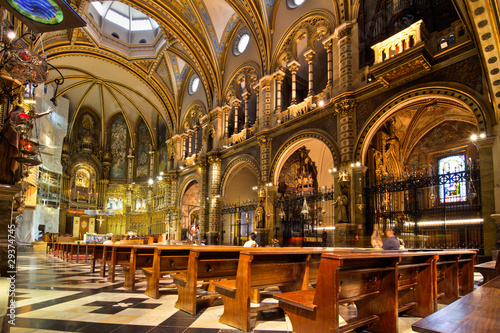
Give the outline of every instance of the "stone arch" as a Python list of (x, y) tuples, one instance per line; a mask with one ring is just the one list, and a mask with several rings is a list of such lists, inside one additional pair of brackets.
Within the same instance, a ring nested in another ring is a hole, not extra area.
[[(295, 21), (287, 30), (279, 42), (278, 42), (272, 57), (273, 70), (282, 66), (284, 61), (289, 61), (293, 58), (297, 58), (297, 52), (296, 45), (297, 40), (303, 37), (307, 38), (307, 45), (312, 48), (313, 42), (331, 34), (333, 30), (335, 20), (330, 14), (320, 10), (315, 10), (309, 12)], [(288, 59), (283, 59), (283, 54), (287, 55)]]
[(337, 147), (337, 144), (333, 138), (326, 132), (319, 130), (305, 130), (298, 133), (287, 141), (278, 151), (275, 155), (271, 164), (269, 178), (271, 182), (275, 183), (279, 176), (279, 172), (281, 171), (281, 167), (285, 161), (289, 153), (295, 151), (303, 143), (310, 140), (317, 140), (326, 146), (331, 153), (333, 164), (330, 168), (340, 164), (340, 153)]
[(435, 87), (426, 86), (411, 88), (397, 95), (382, 105), (376, 110), (372, 114), (369, 120), (364, 124), (355, 144), (354, 151), (354, 160), (365, 164), (364, 159), (373, 135), (383, 122), (400, 109), (408, 104), (422, 99), (437, 98), (445, 99), (455, 103), (468, 110), (473, 114), (477, 122), (479, 132), (491, 133), (492, 129), (492, 121), (487, 112), (488, 109), (483, 102), (474, 97), (474, 93), (465, 87), (450, 86), (450, 84), (446, 87), (437, 83)]
[(260, 174), (261, 174), (259, 165), (253, 157), (249, 155), (241, 155), (231, 160), (225, 169), (220, 183), (221, 189), (220, 193), (225, 196), (227, 191), (227, 187), (226, 187), (229, 183), (231, 179), (231, 175), (233, 175), (243, 168), (248, 167), (255, 175), (259, 183), (261, 182)]
[(181, 205), (183, 196), (188, 187), (192, 184), (190, 183), (196, 182), (201, 185), (201, 179), (198, 175), (194, 174), (193, 174), (186, 176), (179, 185), (178, 190), (179, 188), (177, 195), (177, 201), (179, 205)]

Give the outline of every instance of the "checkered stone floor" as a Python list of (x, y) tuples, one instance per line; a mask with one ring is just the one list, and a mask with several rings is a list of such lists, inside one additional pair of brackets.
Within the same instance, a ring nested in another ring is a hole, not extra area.
[[(154, 333), (158, 332), (175, 333), (228, 333), (241, 331), (218, 322), (223, 310), (223, 303), (219, 298), (213, 305), (200, 311), (195, 317), (173, 307), (177, 299), (176, 289), (168, 286), (172, 281), (166, 278), (160, 290), (161, 296), (158, 300), (152, 299), (144, 294), (147, 282), (139, 276), (136, 284), (137, 290), (132, 292), (123, 288), (124, 279), (122, 271), (118, 270), (115, 284), (90, 271), (90, 263), (67, 263), (51, 255), (39, 254), (22, 254), (18, 254), (18, 272), (16, 280), (16, 311), (15, 326), (10, 327), (11, 333), (27, 333), (31, 332), (44, 333), (54, 332), (125, 333)], [(291, 323), (280, 308), (271, 311), (261, 312), (257, 320), (257, 325), (253, 332), (258, 333), (279, 333), (292, 332)], [(411, 333), (411, 324), (420, 318), (410, 317), (399, 317), (400, 332)], [(264, 295), (263, 303), (275, 302), (271, 292)], [(350, 310), (343, 306), (341, 314), (348, 316)]]

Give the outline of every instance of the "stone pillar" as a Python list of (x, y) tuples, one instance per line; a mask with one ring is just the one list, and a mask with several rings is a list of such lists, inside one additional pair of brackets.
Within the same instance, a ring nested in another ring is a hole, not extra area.
[(238, 126), (238, 120), (239, 108), (241, 104), (241, 101), (237, 99), (235, 99), (234, 101), (233, 99), (232, 105), (234, 109), (234, 130), (233, 134), (235, 134), (239, 133)]
[(245, 114), (244, 127), (246, 129), (248, 129), (249, 126), (248, 121), (248, 113), (249, 101), (251, 94), (247, 91), (245, 91), (242, 96), (244, 101)]
[(492, 250), (495, 249), (498, 241), (497, 234), (497, 226), (495, 216), (495, 202), (494, 187), (495, 183), (494, 179), (493, 146), (495, 139), (496, 138), (492, 137), (491, 138), (479, 139), (476, 144), (479, 149), (480, 170), (481, 188), (481, 196), (483, 223), (484, 255), (488, 256), (492, 256)]
[(253, 90), (256, 96), (256, 109), (255, 120), (257, 125), (259, 124), (260, 114), (260, 103), (259, 98), (260, 86), (258, 85), (254, 85), (253, 88)]
[(354, 147), (354, 117), (353, 117), (355, 105), (355, 99), (345, 99), (334, 104), (335, 111), (339, 116), (339, 140), (341, 159), (341, 163), (344, 164), (352, 162), (352, 158)]
[(260, 151), (261, 177), (261, 181), (265, 183), (269, 181), (270, 177), (269, 172), (271, 160), (271, 138), (268, 134), (263, 134), (256, 139), (260, 147)]
[(344, 91), (350, 89), (353, 83), (353, 74), (358, 70), (357, 59), (358, 52), (357, 48), (358, 46), (357, 35), (357, 24), (354, 20), (353, 22), (346, 22), (336, 27), (334, 34), (333, 34), (337, 41), (338, 55), (340, 60), (338, 69), (339, 77), (339, 88)]
[(305, 52), (304, 56), (305, 58), (308, 63), (308, 93), (307, 97), (311, 97), (314, 95), (313, 84), (313, 62), (316, 56), (316, 53), (311, 49)]
[(197, 124), (194, 128), (194, 154), (197, 154), (198, 152), (198, 135), (200, 126), (198, 125)]
[(188, 129), (190, 130), (187, 130), (188, 150), (188, 157), (192, 155), (194, 152), (194, 135), (193, 137), (194, 132), (192, 129)]
[(229, 120), (229, 116), (231, 109), (229, 105), (224, 105), (223, 107), (224, 121), (225, 123), (224, 138), (228, 138), (229, 137), (228, 130)]
[(263, 128), (271, 128), (271, 89), (270, 82), (271, 82), (269, 78), (265, 78), (265, 79), (261, 81), (263, 94), (264, 94), (264, 101), (263, 120)]
[(175, 239), (180, 241), (181, 237), (181, 229), (180, 222), (178, 218), (178, 201), (177, 203), (178, 195), (178, 182), (179, 176), (177, 171), (173, 170), (169, 172), (171, 182), (170, 191), (170, 209), (171, 215), (170, 222), (173, 228), (172, 233), (175, 234)]
[(281, 113), (282, 109), (282, 92), (282, 84), (284, 77), (284, 72), (280, 71), (279, 71), (275, 73), (275, 78), (277, 86), (276, 87), (276, 103), (275, 114), (277, 114)]
[(210, 203), (207, 201), (209, 185), (208, 180), (208, 168), (209, 164), (206, 158), (201, 158), (198, 162), (199, 171), (201, 180), (200, 187), (200, 202), (199, 225), (199, 233), (200, 241), (204, 239), (207, 232), (209, 231), (208, 218), (207, 214), (209, 210), (207, 206)]
[(291, 105), (296, 105), (297, 101), (296, 94), (296, 74), (300, 67), (300, 65), (298, 61), (294, 60), (289, 63), (288, 67), (292, 75), (292, 96)]
[(166, 174), (168, 175), (164, 176), (163, 180), (165, 184), (164, 201), (166, 214), (165, 219), (165, 228), (164, 232), (168, 234), (169, 240), (171, 239), (172, 235), (172, 228), (170, 216), (171, 206), (171, 179), (170, 175)]
[(209, 198), (209, 231), (207, 235), (207, 245), (217, 244), (217, 239), (219, 232), (220, 217), (219, 214), (219, 203), (220, 195), (219, 190), (220, 184), (221, 160), (217, 153), (213, 153), (208, 156), (208, 161), (210, 165), (210, 171)]
[(180, 160), (182, 160), (186, 158), (186, 141), (188, 137), (186, 133), (183, 133), (181, 136), (181, 141), (180, 139), (181, 147), (181, 153)]
[(333, 63), (332, 46), (333, 44), (331, 39), (328, 39), (328, 40), (324, 42), (324, 48), (326, 49), (327, 53), (327, 63), (328, 77), (327, 86), (325, 87), (329, 88), (332, 87), (333, 83)]

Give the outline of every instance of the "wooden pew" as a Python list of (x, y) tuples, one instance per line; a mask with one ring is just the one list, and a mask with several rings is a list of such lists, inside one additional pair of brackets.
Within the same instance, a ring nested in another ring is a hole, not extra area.
[[(437, 274), (436, 278), (437, 288), (437, 295), (436, 297), (437, 301), (445, 304), (449, 304), (455, 301), (459, 298), (459, 278), (458, 280), (459, 266), (458, 261), (461, 255), (459, 251), (437, 251), (438, 257), (436, 264)], [(437, 310), (437, 302), (435, 307)]]
[(179, 246), (174, 245), (170, 246), (159, 246), (155, 248), (153, 262), (153, 267), (144, 267), (142, 269), (146, 277), (147, 285), (145, 293), (146, 295), (156, 299), (160, 298), (159, 291), (159, 284), (160, 280), (165, 274), (185, 271), (188, 265), (189, 253), (191, 246)]
[(250, 301), (253, 289), (257, 289), (269, 287), (279, 287), (281, 291), (303, 290), (309, 287), (311, 277), (315, 282), (321, 254), (325, 252), (325, 249), (305, 248), (254, 248), (241, 250), (239, 258), (236, 279), (232, 280), (213, 282), (215, 289), (220, 295), (224, 304), (224, 310), (219, 322), (247, 331), (251, 330), (255, 326), (256, 312), (275, 308), (276, 304), (250, 308)]
[[(338, 254), (322, 254), (317, 283), (315, 289), (302, 290), (274, 295), (279, 301), (279, 305), (287, 314), (293, 326), (293, 332), (300, 333), (318, 333), (343, 332), (371, 325), (369, 329), (374, 332), (398, 332), (397, 283), (397, 264), (400, 259), (397, 253), (350, 253)], [(344, 325), (339, 327), (339, 305), (354, 302), (358, 310), (358, 316)]]
[[(205, 305), (209, 307), (218, 296), (211, 282), (226, 279), (234, 279), (236, 276), (240, 251), (246, 248), (234, 246), (193, 246), (190, 251), (187, 271), (171, 275), (177, 287), (178, 293), (178, 298), (175, 307), (193, 315), (197, 314), (197, 306)], [(200, 280), (203, 284), (204, 288), (207, 292), (199, 297), (196, 296)]]
[(136, 271), (145, 268), (151, 268), (153, 265), (154, 251), (157, 246), (140, 245), (136, 245), (131, 248), (130, 261), (128, 264), (122, 264), (123, 270), (124, 268), (125, 282), (123, 288), (135, 291), (135, 279)]
[(108, 275), (107, 280), (113, 283), (117, 280), (115, 280), (116, 265), (126, 265), (130, 264), (131, 258), (132, 249), (134, 246), (134, 244), (114, 244), (106, 247), (107, 251), (111, 250), (111, 256), (107, 256), (106, 260), (103, 261), (108, 265)]
[(396, 272), (398, 279), (398, 312), (419, 317), (425, 317), (436, 311), (437, 300), (436, 269), (436, 263), (438, 256), (433, 252), (424, 251), (426, 252), (421, 252), (399, 253), (400, 258), (396, 268)]
[(101, 261), (104, 253), (104, 246), (103, 244), (95, 243), (92, 248), (92, 261), (91, 272), (95, 274), (96, 262)]
[(498, 314), (500, 310), (500, 277), (497, 277), (451, 304), (432, 314), (412, 324), (412, 330), (417, 332), (432, 333), (430, 332), (455, 333), (488, 332), (498, 332), (500, 325), (500, 317)]
[(475, 265), (474, 268), (475, 271), (480, 273), (483, 277), (483, 281), (478, 285), (481, 286), (496, 277), (500, 275), (500, 255), (498, 255), (496, 261), (490, 261), (483, 263)]
[(464, 296), (473, 291), (474, 291), (474, 266), (476, 262), (478, 250), (458, 250), (460, 253), (459, 264), (459, 296)]

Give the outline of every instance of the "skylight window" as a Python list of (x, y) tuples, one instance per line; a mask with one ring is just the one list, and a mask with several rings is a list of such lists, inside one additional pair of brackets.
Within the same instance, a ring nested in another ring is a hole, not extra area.
[(153, 29), (151, 23), (149, 19), (139, 19), (135, 20), (132, 20), (131, 23), (131, 31), (148, 31)]
[(113, 23), (118, 25), (126, 29), (130, 29), (130, 22), (128, 18), (124, 16), (113, 10), (109, 10), (106, 15), (105, 18)]
[(189, 86), (189, 94), (191, 95), (195, 93), (198, 89), (200, 81), (198, 77), (197, 76), (193, 76), (191, 79)]
[(289, 8), (296, 8), (302, 4), (305, 0), (288, 0), (287, 3)]
[(102, 2), (96, 1), (94, 2), (91, 3), (91, 4), (95, 9), (102, 17), (103, 14), (103, 7), (101, 3)]

